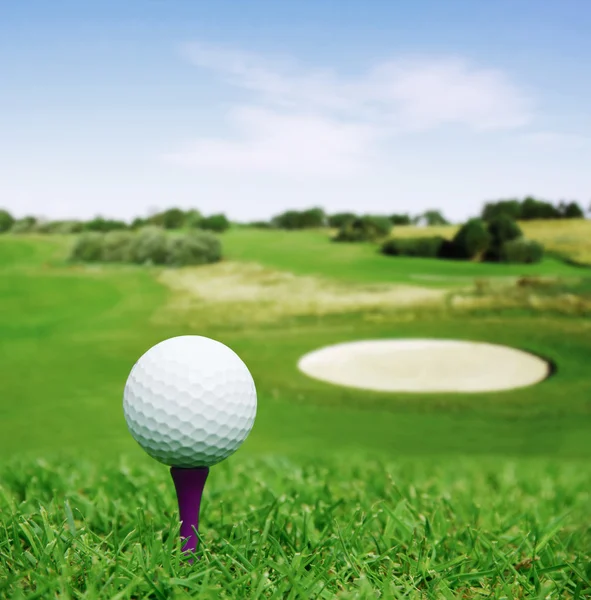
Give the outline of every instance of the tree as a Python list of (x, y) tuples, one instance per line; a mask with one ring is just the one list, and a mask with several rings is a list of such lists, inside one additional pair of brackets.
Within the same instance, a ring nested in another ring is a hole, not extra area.
[(301, 224), (302, 228), (313, 228), (322, 227), (326, 225), (326, 216), (324, 210), (321, 208), (316, 207), (302, 211), (301, 216)]
[(220, 233), (226, 231), (230, 226), (230, 222), (224, 214), (220, 213), (202, 218), (199, 222), (198, 227), (202, 229), (207, 230), (214, 231)]
[(410, 225), (411, 223), (411, 217), (407, 214), (392, 214), (389, 218), (393, 225), (403, 225), (401, 226)]
[(149, 220), (151, 224), (162, 227), (166, 229), (178, 229), (183, 226), (185, 219), (185, 215), (184, 211), (178, 208), (170, 208), (152, 215)]
[(92, 231), (103, 232), (126, 229), (127, 225), (124, 221), (109, 219), (105, 219), (102, 217), (98, 216), (93, 219), (85, 223), (84, 224), (84, 229), (88, 231)]
[(387, 217), (366, 215), (345, 222), (341, 227), (338, 233), (332, 240), (339, 242), (351, 242), (376, 241), (389, 235), (392, 229), (392, 223)]
[(497, 261), (501, 259), (502, 249), (505, 243), (522, 237), (523, 233), (516, 221), (505, 213), (501, 213), (489, 220), (487, 228), (490, 235), (490, 242), (486, 257), (487, 260)]
[(10, 230), (15, 221), (14, 217), (7, 211), (3, 209), (0, 209), (0, 233), (2, 233)]
[(481, 260), (488, 249), (491, 241), (491, 236), (484, 221), (478, 218), (474, 218), (467, 221), (459, 230), (454, 237), (452, 242), (455, 255), (459, 258), (471, 260)]
[(290, 210), (275, 216), (271, 222), (274, 227), (291, 230), (298, 229), (323, 227), (326, 223), (326, 216), (322, 208), (315, 207), (302, 211)]
[(328, 216), (328, 223), (329, 227), (335, 228), (339, 228), (343, 226), (347, 221), (353, 221), (356, 217), (355, 213), (347, 212), (341, 212)]
[(532, 197), (527, 197), (522, 201), (520, 219), (524, 220), (545, 219), (556, 219), (561, 217), (559, 210), (549, 202), (538, 200)]
[(559, 206), (560, 217), (569, 219), (573, 218), (584, 218), (584, 212), (578, 203), (574, 201), (567, 203), (563, 201)]
[(521, 217), (521, 213), (522, 209), (520, 200), (514, 199), (508, 199), (506, 200), (501, 200), (494, 202), (490, 202), (486, 203), (481, 213), (482, 219), (488, 221), (502, 214), (504, 214), (515, 220), (519, 220)]
[(420, 221), (424, 221), (428, 227), (429, 226), (448, 225), (449, 223), (439, 210), (432, 209), (425, 211), (422, 215), (418, 215), (414, 220), (415, 223), (420, 223)]
[(189, 228), (194, 228), (199, 227), (199, 224), (203, 218), (201, 212), (195, 209), (189, 209), (185, 214), (184, 225)]

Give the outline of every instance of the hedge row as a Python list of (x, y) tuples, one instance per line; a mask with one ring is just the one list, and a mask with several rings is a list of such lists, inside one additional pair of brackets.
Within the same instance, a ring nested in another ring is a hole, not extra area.
[(135, 232), (129, 231), (114, 231), (105, 233), (87, 232), (80, 235), (72, 249), (70, 257), (71, 261), (92, 262), (111, 262), (178, 266), (207, 264), (219, 261), (222, 255), (222, 249), (220, 241), (214, 234), (203, 231), (191, 231), (181, 235), (173, 236), (167, 235), (160, 227), (147, 227)]
[(537, 242), (524, 239), (522, 232), (516, 222), (506, 215), (501, 214), (487, 223), (480, 219), (471, 219), (462, 226), (451, 241), (439, 236), (387, 240), (382, 246), (381, 250), (385, 255), (436, 258), (446, 258), (477, 261), (522, 263), (533, 263), (538, 262), (543, 258), (544, 250), (543, 246)]

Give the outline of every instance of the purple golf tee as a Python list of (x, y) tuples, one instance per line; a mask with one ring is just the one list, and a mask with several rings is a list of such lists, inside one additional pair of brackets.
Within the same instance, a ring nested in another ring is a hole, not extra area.
[(179, 515), (181, 523), (180, 532), (181, 539), (185, 540), (181, 551), (194, 553), (197, 547), (198, 539), (196, 533), (198, 531), (200, 507), (203, 490), (209, 473), (209, 468), (205, 467), (201, 468), (188, 468), (170, 467), (171, 474), (176, 490), (179, 508)]

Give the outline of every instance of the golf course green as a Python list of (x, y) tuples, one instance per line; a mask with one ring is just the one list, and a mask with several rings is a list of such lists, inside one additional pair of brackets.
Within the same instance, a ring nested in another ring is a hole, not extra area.
[[(591, 320), (588, 312), (531, 302), (502, 309), (490, 305), (456, 310), (448, 302), (418, 307), (382, 305), (320, 312), (280, 312), (276, 297), (274, 318), (261, 318), (254, 304), (232, 320), (222, 318), (233, 306), (198, 299), (187, 303), (158, 267), (69, 264), (67, 258), (73, 236), (0, 236), (0, 359), (2, 366), (0, 436), (0, 593), (3, 597), (140, 598), (302, 598), (374, 598), (372, 590), (380, 588), (384, 598), (528, 597), (583, 598), (591, 594), (591, 531), (588, 520), (591, 484)], [(206, 492), (203, 527), (205, 560), (191, 567), (182, 563), (174, 534), (175, 502), (166, 468), (146, 457), (128, 433), (122, 414), (122, 391), (129, 371), (142, 352), (167, 337), (194, 333), (218, 339), (235, 350), (250, 368), (258, 388), (258, 415), (251, 435), (238, 453), (212, 471)], [(417, 337), (483, 341), (520, 348), (551, 360), (556, 373), (536, 386), (494, 393), (462, 394), (409, 394), (370, 392), (335, 386), (308, 378), (296, 369), (299, 357), (317, 348), (347, 340)], [(335, 244), (325, 232), (286, 232), (234, 229), (223, 235), (225, 261), (217, 265), (179, 269), (198, 287), (229, 264), (257, 263), (267, 269), (303, 277), (353, 293), (372, 285), (399, 284), (454, 290), (477, 279), (552, 277), (575, 290), (589, 290), (590, 271), (550, 258), (534, 266), (384, 257), (370, 244)]]

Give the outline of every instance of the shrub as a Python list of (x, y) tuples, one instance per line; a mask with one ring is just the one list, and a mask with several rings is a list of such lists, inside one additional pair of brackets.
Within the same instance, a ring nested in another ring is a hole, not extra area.
[(563, 201), (556, 207), (550, 202), (537, 199), (530, 196), (522, 200), (514, 199), (487, 203), (482, 212), (482, 218), (488, 221), (502, 214), (504, 214), (516, 220), (550, 219), (569, 218), (584, 218), (584, 213), (578, 203), (573, 201), (568, 203)]
[(218, 262), (221, 258), (222, 250), (220, 241), (214, 234), (204, 231), (202, 232), (191, 232), (181, 236), (169, 239), (167, 250), (167, 264), (176, 266), (197, 265)]
[(411, 217), (407, 214), (392, 214), (389, 218), (393, 225), (402, 225), (402, 226), (406, 225), (410, 225), (412, 221)]
[(130, 226), (131, 230), (137, 230), (146, 226), (150, 225), (149, 219), (140, 217), (135, 217), (137, 218), (134, 218)]
[(584, 218), (584, 211), (577, 202), (572, 201), (571, 203), (561, 202), (558, 209), (562, 218)]
[(87, 232), (78, 237), (73, 247), (70, 255), (70, 259), (75, 261), (90, 262), (100, 261), (102, 257), (103, 235), (98, 232)]
[(125, 231), (114, 231), (105, 233), (95, 232), (86, 232), (79, 237), (71, 252), (70, 260), (89, 262), (129, 262), (142, 264), (169, 265), (179, 266), (205, 264), (220, 261), (222, 252), (220, 240), (213, 233), (193, 231), (174, 237), (167, 236), (162, 228), (151, 226), (137, 232)]
[(65, 221), (52, 221), (42, 224), (43, 233), (65, 234), (69, 234), (78, 233), (82, 232), (84, 228), (84, 224), (82, 222), (74, 220), (69, 220)]
[(561, 217), (559, 210), (549, 202), (538, 200), (532, 197), (527, 197), (522, 201), (520, 219), (524, 220), (545, 219), (557, 219)]
[(11, 229), (15, 221), (14, 217), (7, 211), (3, 209), (0, 209), (0, 233), (8, 231)]
[(168, 245), (167, 236), (161, 228), (154, 226), (149, 226), (140, 230), (135, 234), (131, 248), (131, 258), (133, 262), (140, 264), (157, 264), (155, 265), (165, 264), (167, 260), (167, 251)]
[(521, 204), (519, 200), (515, 199), (509, 199), (507, 200), (501, 200), (494, 202), (490, 202), (486, 203), (482, 211), (482, 219), (488, 221), (489, 221), (501, 215), (506, 215), (515, 220), (521, 219)]
[(103, 235), (102, 240), (101, 260), (105, 262), (133, 262), (134, 257), (133, 252), (134, 241), (137, 234), (129, 231), (111, 231)]
[(202, 214), (196, 209), (190, 209), (185, 215), (184, 226), (190, 228), (194, 228), (198, 227), (203, 218)]
[(31, 216), (27, 216), (14, 222), (11, 228), (11, 233), (20, 234), (25, 233), (29, 233), (33, 231), (37, 222), (36, 218)]
[(448, 225), (449, 221), (442, 215), (441, 211), (433, 209), (430, 209), (420, 215), (417, 215), (413, 220), (414, 224), (419, 224), (423, 222), (428, 226)]
[(356, 215), (351, 212), (341, 212), (329, 216), (327, 220), (329, 227), (334, 228), (340, 228), (346, 223), (355, 219)]
[(382, 246), (381, 250), (383, 254), (394, 256), (427, 257), (430, 258), (436, 258), (440, 256), (442, 248), (446, 241), (442, 236), (432, 236), (430, 237), (406, 238), (393, 238), (386, 241)]
[(201, 229), (218, 232), (221, 233), (227, 230), (230, 226), (230, 222), (225, 215), (220, 213), (221, 214), (216, 214), (205, 217), (200, 220), (198, 226)]
[(497, 261), (501, 259), (501, 249), (504, 243), (522, 237), (523, 233), (518, 224), (509, 216), (505, 213), (501, 213), (489, 221), (487, 228), (491, 238), (489, 247), (486, 254), (486, 260)]
[(274, 217), (271, 222), (274, 227), (291, 230), (295, 229), (316, 228), (325, 226), (326, 222), (326, 216), (322, 208), (315, 207), (301, 211), (290, 210)]
[(483, 220), (477, 218), (468, 220), (459, 230), (454, 237), (452, 242), (453, 246), (453, 251), (456, 257), (471, 260), (478, 260), (482, 258), (489, 247), (491, 241), (491, 237)]
[(376, 241), (389, 235), (392, 229), (392, 223), (388, 218), (378, 216), (366, 215), (361, 217), (357, 217), (350, 221), (345, 222), (333, 240), (339, 242), (351, 242)]
[(106, 232), (109, 231), (126, 229), (127, 225), (124, 221), (109, 219), (105, 219), (101, 217), (97, 217), (89, 221), (84, 224), (84, 229), (88, 231)]
[(518, 238), (504, 243), (501, 249), (501, 261), (511, 263), (536, 263), (542, 260), (544, 252), (544, 247), (538, 242), (531, 240), (527, 240), (523, 238)]
[(178, 229), (183, 226), (186, 218), (185, 212), (178, 208), (170, 208), (168, 209), (153, 215), (149, 218), (149, 222), (154, 225), (168, 229)]
[(271, 223), (266, 221), (253, 221), (246, 224), (247, 227), (262, 229), (269, 229), (273, 227)]

